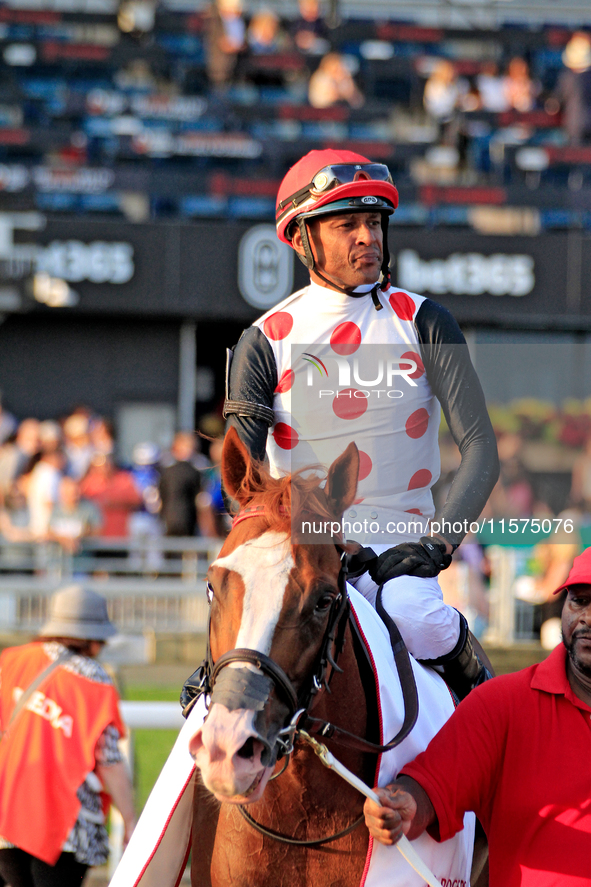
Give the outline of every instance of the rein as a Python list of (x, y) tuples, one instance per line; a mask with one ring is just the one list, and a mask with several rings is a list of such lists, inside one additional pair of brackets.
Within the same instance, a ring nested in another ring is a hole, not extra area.
[[(323, 687), (330, 693), (330, 681), (335, 672), (343, 673), (338, 664), (339, 653), (343, 650), (345, 629), (350, 617), (350, 604), (346, 586), (349, 555), (343, 549), (338, 580), (339, 593), (333, 602), (318, 658), (317, 667), (304, 698), (300, 698), (291, 681), (281, 667), (265, 654), (248, 648), (238, 648), (226, 652), (213, 664), (210, 645), (210, 618), (207, 630), (206, 655), (201, 665), (186, 683), (181, 700), (185, 718), (202, 695), (212, 696), (215, 683), (221, 672), (229, 663), (244, 662), (254, 666), (267, 677), (288, 706), (290, 723), (279, 731), (274, 744), (279, 747), (276, 759), (286, 755), (288, 761), (301, 730), (302, 738), (314, 734), (358, 751), (378, 754), (391, 750), (403, 741), (415, 725), (418, 715), (418, 694), (407, 649), (397, 627), (382, 605), (382, 587), (377, 591), (376, 610), (387, 625), (402, 689), (404, 709), (403, 723), (397, 734), (385, 745), (376, 744), (323, 720), (310, 717), (308, 710), (315, 696)], [(245, 820), (259, 832), (280, 842), (301, 846), (317, 846), (334, 841), (350, 833), (361, 824), (364, 818), (363, 814), (343, 830), (324, 838), (304, 840), (289, 837), (259, 824), (240, 804), (238, 810)], [(244, 508), (233, 520), (233, 527), (249, 517), (265, 516), (265, 505)], [(328, 665), (332, 671), (327, 679)]]

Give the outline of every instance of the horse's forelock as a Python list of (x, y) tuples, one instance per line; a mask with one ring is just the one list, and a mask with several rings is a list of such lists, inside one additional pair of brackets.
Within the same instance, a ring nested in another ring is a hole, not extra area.
[(297, 471), (292, 474), (278, 478), (273, 477), (265, 467), (260, 464), (249, 463), (241, 485), (239, 498), (244, 507), (264, 507), (264, 516), (271, 528), (289, 531), (292, 521), (310, 514), (322, 519), (333, 520), (340, 518), (340, 515), (335, 515), (330, 511), (327, 498), (321, 485), (327, 476), (320, 466), (311, 466)]

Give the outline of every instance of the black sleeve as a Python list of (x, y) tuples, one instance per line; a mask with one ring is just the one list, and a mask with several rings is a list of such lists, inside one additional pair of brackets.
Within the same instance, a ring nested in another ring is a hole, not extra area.
[(226, 402), (223, 415), (229, 418), (229, 425), (235, 427), (241, 440), (248, 448), (252, 456), (260, 461), (265, 459), (268, 428), (273, 421), (273, 406), (274, 392), (278, 382), (275, 357), (270, 344), (258, 327), (253, 326), (244, 331), (234, 350), (228, 372)]
[(445, 308), (426, 298), (417, 313), (415, 321), (427, 377), (434, 393), (441, 405), (451, 433), (460, 451), (461, 463), (450, 489), (444, 506), (437, 518), (442, 525), (442, 535), (453, 544), (459, 544), (467, 532), (455, 533), (443, 524), (461, 523), (464, 528), (479, 517), (499, 476), (499, 465), (496, 440), (488, 414), (483, 392), (471, 360), (465, 339), (455, 319)]

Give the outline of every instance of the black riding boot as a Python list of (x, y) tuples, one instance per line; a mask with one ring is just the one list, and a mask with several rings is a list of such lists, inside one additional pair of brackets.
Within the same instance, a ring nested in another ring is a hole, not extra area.
[(460, 636), (457, 644), (451, 652), (435, 660), (423, 660), (423, 664), (434, 667), (442, 676), (459, 700), (465, 698), (472, 689), (488, 680), (493, 676), (479, 658), (474, 648), (470, 631), (465, 617), (460, 613)]

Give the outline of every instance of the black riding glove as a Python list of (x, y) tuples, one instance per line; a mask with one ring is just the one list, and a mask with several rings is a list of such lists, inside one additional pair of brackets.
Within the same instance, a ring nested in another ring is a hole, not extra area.
[(451, 563), (453, 557), (445, 552), (446, 547), (444, 543), (432, 536), (424, 536), (417, 542), (402, 543), (391, 548), (379, 555), (369, 568), (370, 576), (379, 587), (389, 580), (404, 575), (411, 575), (426, 578), (434, 577), (442, 570), (447, 568)]

